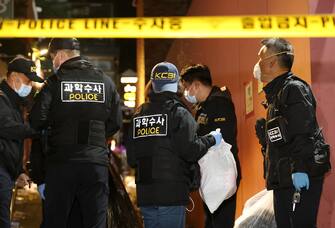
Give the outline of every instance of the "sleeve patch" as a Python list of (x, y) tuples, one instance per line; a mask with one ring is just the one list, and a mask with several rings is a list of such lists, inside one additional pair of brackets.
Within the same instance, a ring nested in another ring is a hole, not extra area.
[(207, 114), (203, 113), (202, 113), (198, 116), (197, 121), (197, 123), (200, 125), (207, 125), (208, 123), (208, 118)]

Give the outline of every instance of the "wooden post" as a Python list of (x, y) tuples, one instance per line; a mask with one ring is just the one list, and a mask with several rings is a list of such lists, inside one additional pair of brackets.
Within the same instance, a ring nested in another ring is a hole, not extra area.
[[(137, 78), (138, 76), (136, 95), (136, 106), (138, 106), (145, 102), (145, 97), (145, 50), (145, 46), (144, 39), (137, 39)], [(137, 17), (142, 17), (144, 16), (143, 7), (143, 0), (137, 0), (136, 2), (137, 6), (136, 4)]]

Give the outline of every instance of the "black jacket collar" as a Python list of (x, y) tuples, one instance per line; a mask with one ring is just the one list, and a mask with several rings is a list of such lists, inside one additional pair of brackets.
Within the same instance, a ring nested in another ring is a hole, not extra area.
[(78, 61), (83, 60), (81, 56), (76, 56), (78, 57), (71, 58), (62, 63), (59, 69), (60, 70), (63, 68), (65, 68), (70, 65), (71, 65), (75, 62)]
[(0, 90), (2, 90), (6, 95), (12, 104), (14, 108), (18, 109), (17, 110), (21, 111), (20, 107), (22, 107), (24, 103), (23, 97), (22, 99), (8, 84), (6, 80), (3, 80), (0, 84)]
[(218, 98), (224, 98), (231, 99), (230, 94), (228, 91), (222, 90), (218, 87), (217, 86), (213, 86), (210, 93), (204, 102), (200, 102), (203, 103), (204, 103), (213, 99)]
[(62, 72), (67, 70), (80, 69), (91, 68), (92, 66), (92, 64), (88, 61), (80, 56), (76, 56), (78, 57), (71, 58), (66, 61), (60, 65), (58, 72)]
[(263, 89), (265, 93), (266, 99), (268, 103), (272, 103), (274, 98), (282, 87), (287, 78), (293, 76), (293, 73), (290, 71), (280, 75), (267, 84)]
[[(89, 62), (81, 57), (82, 56), (79, 56), (69, 59), (60, 65), (59, 69), (56, 74), (55, 74), (58, 79), (62, 79), (63, 75), (67, 75), (69, 71), (70, 72), (74, 75), (74, 71), (80, 71), (90, 69), (92, 69), (93, 65)], [(79, 74), (81, 74), (80, 72)]]
[(198, 110), (202, 108), (209, 102), (213, 100), (218, 98), (221, 99), (226, 99), (231, 100), (231, 96), (229, 91), (222, 90), (218, 87), (217, 86), (213, 86), (211, 91), (209, 95), (208, 96), (205, 101), (201, 102), (196, 106), (196, 110)]
[(176, 93), (171, 92), (167, 92), (157, 93), (151, 92), (149, 95), (149, 101), (152, 102), (163, 102), (169, 100), (173, 100), (171, 99), (177, 100), (181, 102), (179, 97), (178, 97)]

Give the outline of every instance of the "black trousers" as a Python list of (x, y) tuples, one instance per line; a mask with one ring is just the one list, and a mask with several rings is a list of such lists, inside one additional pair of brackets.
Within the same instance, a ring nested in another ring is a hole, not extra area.
[[(72, 209), (71, 209), (68, 220), (67, 224), (67, 228), (74, 228), (83, 227), (82, 222), (83, 219), (81, 213), (78, 201), (76, 199), (73, 203)], [(44, 200), (42, 200), (42, 222), (40, 226), (40, 228), (46, 228), (45, 224), (45, 211)]]
[[(46, 198), (45, 203), (45, 210), (44, 225), (48, 228), (66, 228), (70, 224), (73, 223), (71, 214), (76, 213), (81, 215), (82, 221), (78, 221), (77, 226), (73, 224), (70, 227), (95, 228), (105, 228), (107, 223), (108, 196), (109, 192), (108, 183), (108, 167), (93, 164), (75, 163), (68, 163), (66, 164), (53, 164), (52, 166), (48, 165), (46, 175), (45, 185), (46, 183), (45, 194)], [(80, 212), (73, 210), (80, 210)]]
[(10, 206), (12, 194), (12, 190), (14, 186), (14, 182), (10, 176), (6, 169), (0, 166), (0, 227), (3, 228), (9, 228), (11, 227), (10, 216)]
[(209, 211), (208, 207), (204, 204), (205, 211), (206, 215), (205, 228), (233, 228), (234, 226), (235, 217), (236, 205), (236, 192), (233, 196), (223, 202), (219, 207), (213, 214)]
[(320, 199), (322, 190), (323, 182), (323, 178), (310, 178), (310, 183), (309, 190), (302, 190), (300, 203), (296, 205), (294, 213), (292, 211), (293, 207), (292, 202), (293, 195), (295, 191), (294, 188), (282, 189), (278, 189), (273, 191), (274, 195), (274, 209), (276, 222), (278, 228), (317, 228), (317, 217)]

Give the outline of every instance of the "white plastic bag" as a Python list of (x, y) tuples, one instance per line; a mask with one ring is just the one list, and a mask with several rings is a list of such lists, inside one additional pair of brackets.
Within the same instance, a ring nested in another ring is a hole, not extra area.
[(235, 222), (234, 228), (250, 228), (254, 227), (261, 228), (277, 228), (274, 215), (273, 202), (273, 191), (268, 191), (265, 189), (258, 193), (246, 201), (242, 214)]
[(237, 186), (236, 187), (237, 170), (235, 160), (233, 155), (231, 151), (231, 145), (222, 140), (218, 146), (212, 146), (209, 150), (198, 162), (200, 166), (201, 176), (201, 183), (199, 191), (201, 197), (206, 204), (211, 213), (213, 213), (220, 206), (222, 202), (230, 197), (235, 194)]

